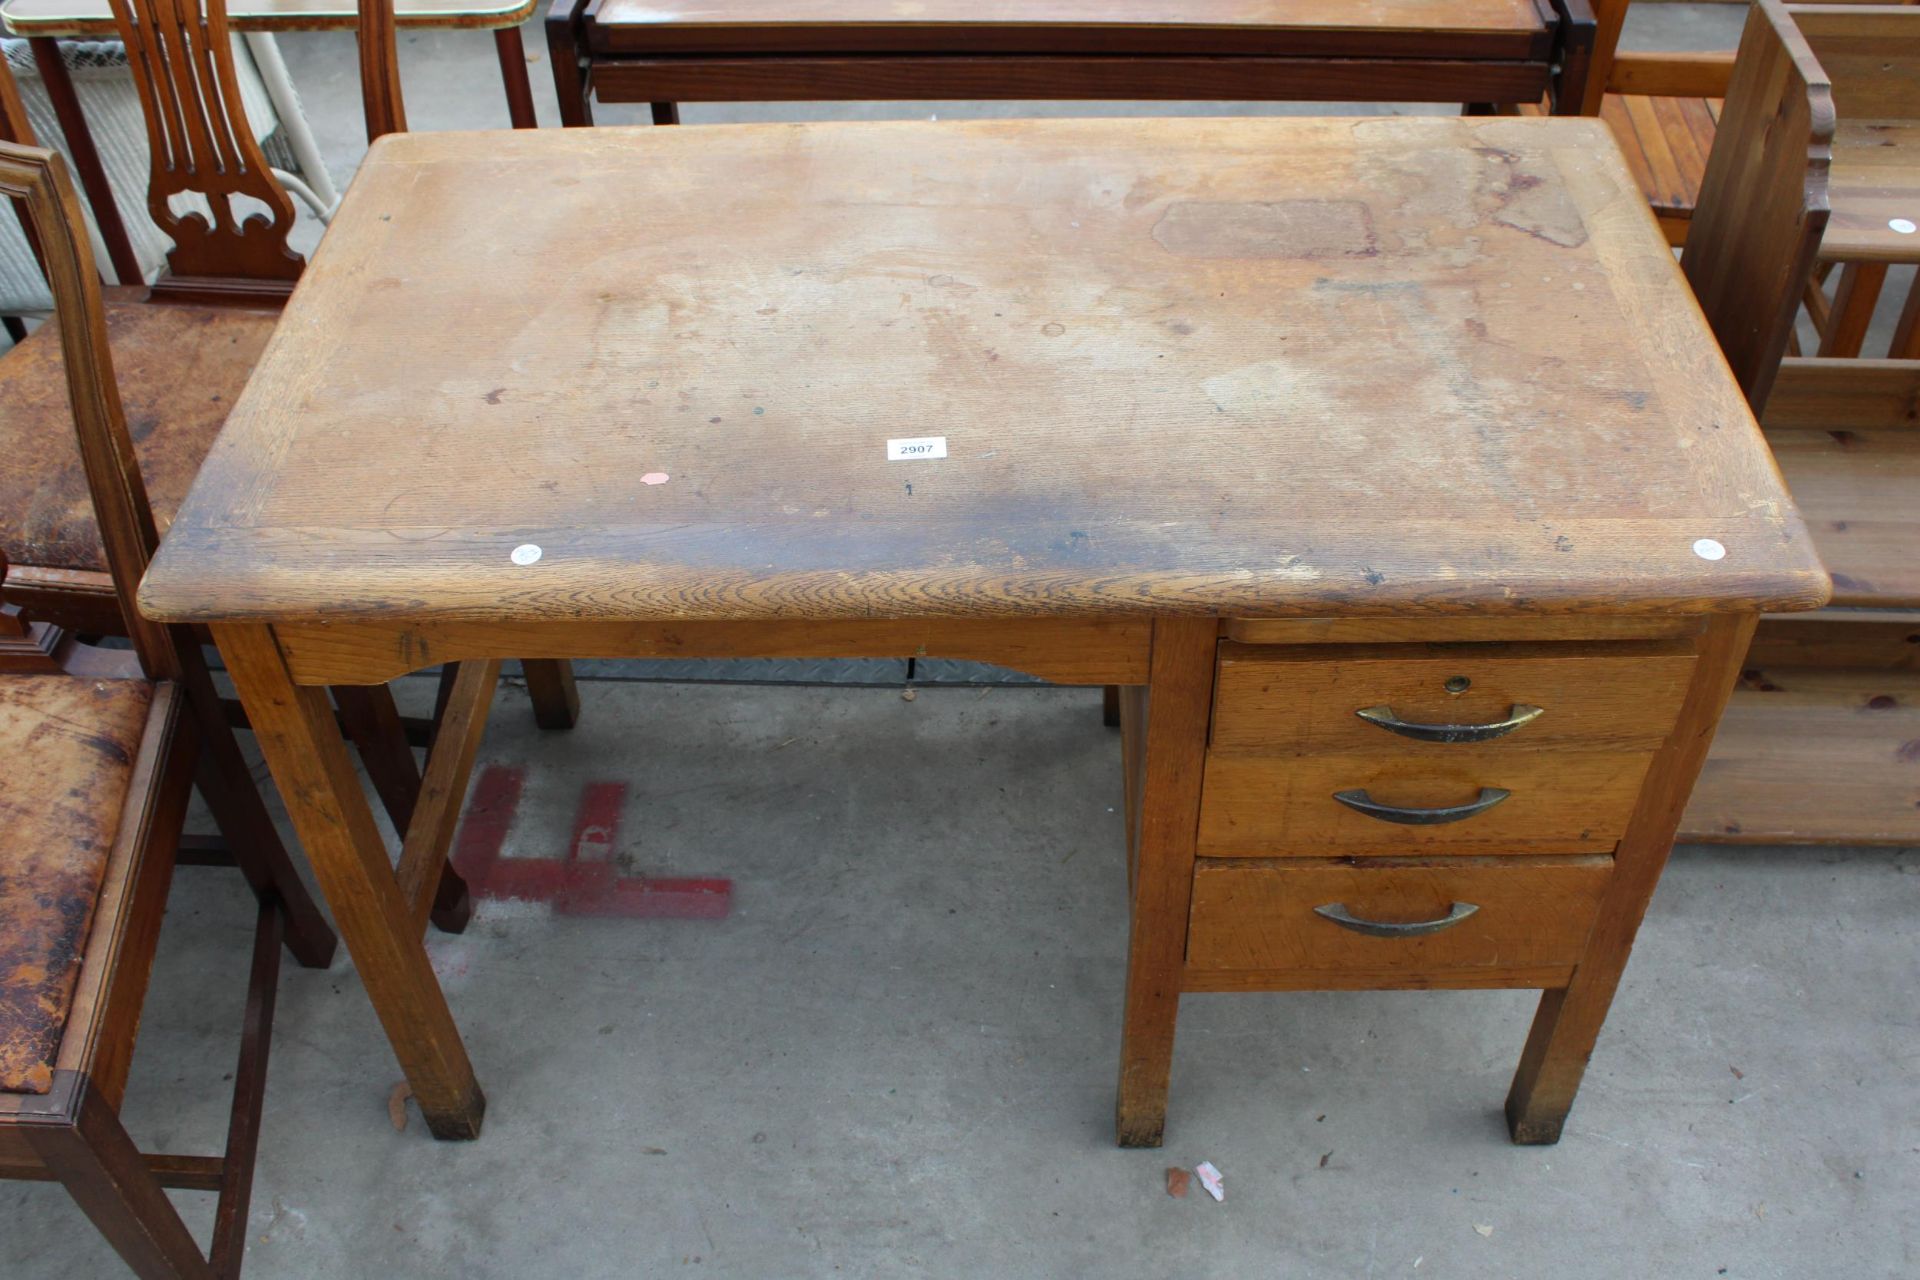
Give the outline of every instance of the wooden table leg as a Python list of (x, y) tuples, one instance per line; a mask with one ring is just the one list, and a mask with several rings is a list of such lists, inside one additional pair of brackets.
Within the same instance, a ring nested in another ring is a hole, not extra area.
[(1668, 857), (1686, 804), (1744, 660), (1756, 621), (1752, 616), (1720, 616), (1711, 621), (1677, 727), (1656, 757), (1638, 806), (1617, 851), (1615, 872), (1585, 951), (1568, 988), (1544, 993), (1505, 1105), (1512, 1141), (1524, 1144), (1557, 1143), (1622, 974), (1635, 936)]
[(676, 125), (680, 122), (677, 102), (651, 102), (650, 107), (653, 125)]
[(1213, 619), (1166, 619), (1155, 623), (1150, 666), (1143, 789), (1140, 807), (1138, 867), (1134, 880), (1116, 1120), (1118, 1143), (1126, 1148), (1161, 1145), (1179, 999), (1182, 987), (1207, 728), (1214, 676), (1217, 624)]
[(294, 684), (269, 626), (222, 624), (212, 628), (261, 747), (357, 969), (433, 1135), (445, 1139), (478, 1137), (486, 1103), (455, 1023), (435, 977), (347, 753), (325, 689)]
[(537, 119), (527, 69), (527, 62), (519, 26), (496, 29), (494, 33), (497, 54), (507, 100), (511, 125), (516, 129), (537, 129)]
[(571, 663), (565, 660), (541, 659), (524, 659), (522, 665), (537, 724), (540, 728), (550, 730), (570, 730), (577, 722), (579, 714), (579, 697)]

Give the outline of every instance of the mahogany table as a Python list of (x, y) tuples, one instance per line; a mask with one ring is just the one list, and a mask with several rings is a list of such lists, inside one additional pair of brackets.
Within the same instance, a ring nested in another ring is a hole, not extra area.
[(488, 688), (503, 656), (933, 656), (994, 661), (1061, 682), (1125, 685), (1121, 756), (1131, 908), (1117, 1118), (1123, 1144), (1160, 1141), (1181, 992), (1392, 987), (1532, 987), (1545, 993), (1507, 1104), (1516, 1140), (1557, 1139), (1758, 612), (1818, 606), (1830, 587), (1735, 384), (1603, 122), (1581, 119), (1403, 118), (862, 124), (393, 135), (375, 145), (142, 586), (153, 617), (211, 624), (343, 936), (435, 1134), (477, 1135), (484, 1097), (420, 938), (485, 716), (442, 734), (396, 871), (356, 781), (324, 692), (448, 661)]
[(930, 0), (911, 4), (849, 0), (552, 0), (546, 26), (563, 124), (590, 125), (592, 97), (608, 102), (651, 102), (655, 123), (676, 122), (678, 102), (868, 99), (1159, 99), (1404, 102), (1510, 105), (1539, 103), (1549, 91), (1568, 114), (1578, 113), (1596, 25), (1588, 0)]

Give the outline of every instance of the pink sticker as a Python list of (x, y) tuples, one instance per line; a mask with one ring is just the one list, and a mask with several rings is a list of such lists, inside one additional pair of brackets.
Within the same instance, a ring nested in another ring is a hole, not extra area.
[(641, 483), (650, 486), (655, 486), (667, 483), (670, 477), (666, 472), (652, 472), (641, 476)]

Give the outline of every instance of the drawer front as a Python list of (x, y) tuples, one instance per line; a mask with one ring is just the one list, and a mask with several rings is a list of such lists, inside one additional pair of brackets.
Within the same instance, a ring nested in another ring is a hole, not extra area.
[(1600, 852), (1611, 850), (1625, 829), (1652, 758), (1676, 719), (1696, 660), (1684, 641), (1625, 645), (1298, 647), (1223, 645), (1197, 847), (1206, 856), (1289, 856)]
[[(1284, 755), (1371, 754), (1393, 749), (1424, 755), (1443, 755), (1447, 746), (1474, 745), (1519, 756), (1546, 750), (1652, 751), (1659, 746), (1676, 720), (1696, 659), (1687, 641), (1618, 644), (1306, 646), (1221, 644), (1210, 747), (1217, 752)], [(1382, 725), (1388, 719), (1410, 727), (1454, 726), (1491, 735), (1473, 744), (1424, 741)], [(1388, 710), (1371, 722), (1358, 712)], [(1515, 707), (1540, 709), (1530, 719)], [(1525, 722), (1497, 733), (1518, 718)]]
[(1551, 987), (1565, 983), (1582, 952), (1613, 870), (1611, 857), (1589, 856), (1515, 859), (1381, 860), (1364, 863), (1263, 861), (1201, 863), (1195, 872), (1187, 960), (1190, 973), (1260, 973), (1273, 986), (1328, 982), (1350, 987), (1421, 985)]
[(1651, 753), (1559, 753), (1489, 759), (1486, 753), (1457, 751), (1443, 759), (1411, 761), (1397, 755), (1296, 758), (1210, 755), (1206, 767), (1197, 851), (1207, 857), (1377, 855), (1444, 852), (1497, 853), (1611, 852), (1625, 829), (1651, 761)]

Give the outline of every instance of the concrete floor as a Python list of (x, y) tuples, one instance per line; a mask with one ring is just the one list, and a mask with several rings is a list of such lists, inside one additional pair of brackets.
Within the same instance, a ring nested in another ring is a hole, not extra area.
[[(604, 681), (585, 682), (583, 722), (570, 734), (538, 733), (517, 686), (497, 700), (481, 762), (525, 769), (525, 789), (504, 854), (551, 858), (563, 849), (588, 783), (629, 785), (616, 855), (641, 874), (732, 877), (734, 908), (725, 921), (587, 919), (528, 904), (484, 903), (468, 934), (428, 944), (491, 1100), (483, 1140), (457, 1146), (389, 1126), (385, 1099), (399, 1076), (350, 964), (285, 974), (247, 1264), (249, 1277), (628, 1277), (684, 1270), (730, 1276), (1211, 1276), (1895, 1277), (1920, 1275), (1919, 855), (1914, 851), (1680, 849), (1663, 882), (1563, 1143), (1543, 1150), (1510, 1147), (1498, 1110), (1532, 1010), (1531, 993), (1215, 995), (1185, 1001), (1165, 1151), (1117, 1151), (1110, 1130), (1125, 932), (1117, 737), (1099, 726), (1096, 691), (1029, 688), (781, 688)], [(185, 868), (177, 880), (128, 1102), (128, 1126), (149, 1149), (217, 1151), (244, 978), (250, 908), (231, 873)], [(0, 1183), (0, 1273), (25, 1278), (120, 1275), (116, 1259), (57, 1188)], [(410, 36), (403, 61), (414, 128), (491, 127), (506, 121), (485, 36)], [(302, 36), (284, 48), (339, 177), (362, 150), (349, 43)], [(1641, 5), (1629, 40), (1670, 46), (1727, 44), (1739, 16), (1723, 8)], [(982, 113), (974, 103), (832, 109), (689, 108), (689, 120)], [(1226, 1174), (1227, 1202), (1166, 1197), (1163, 1169), (1208, 1158)], [(204, 1233), (212, 1197), (180, 1192), (175, 1200)], [(991, 114), (1084, 113), (1086, 106), (993, 104)], [(422, 710), (431, 682), (400, 681), (403, 704)], [(552, 105), (544, 51), (532, 70), (543, 110)]]

